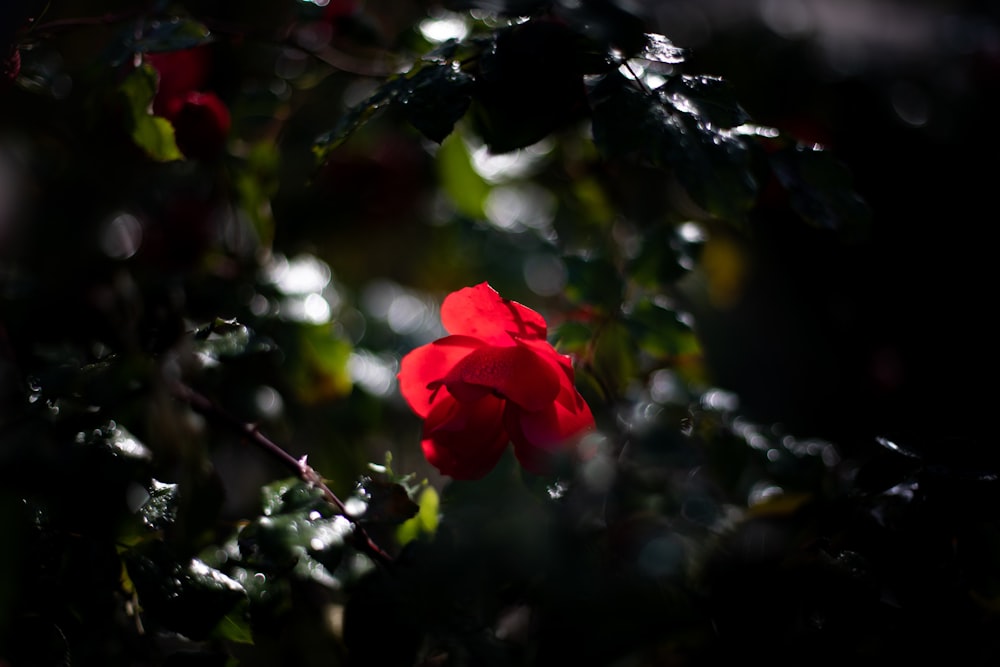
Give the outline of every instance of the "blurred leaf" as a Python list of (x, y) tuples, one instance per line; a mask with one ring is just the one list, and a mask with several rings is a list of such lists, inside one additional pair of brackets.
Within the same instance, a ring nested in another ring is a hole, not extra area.
[(583, 355), (593, 340), (593, 330), (587, 323), (576, 321), (568, 321), (559, 325), (553, 336), (555, 347), (564, 353)]
[(235, 184), (242, 207), (250, 219), (261, 245), (266, 248), (270, 248), (274, 235), (274, 221), (270, 199), (277, 194), (279, 188), (280, 152), (276, 144), (269, 141), (261, 141), (252, 145), (247, 156), (244, 168), (235, 171)]
[(580, 257), (569, 256), (564, 258), (568, 276), (566, 291), (566, 296), (575, 302), (598, 308), (607, 313), (617, 312), (620, 307), (624, 289), (621, 277), (616, 267), (609, 260), (602, 258), (587, 259)]
[(630, 57), (643, 50), (647, 44), (646, 26), (642, 18), (627, 9), (628, 3), (611, 0), (593, 0), (582, 2), (578, 0), (556, 0), (554, 14), (576, 32), (604, 46), (607, 51), (617, 50)]
[(224, 320), (218, 317), (213, 323), (196, 331), (194, 335), (195, 342), (194, 347), (195, 352), (204, 357), (216, 361), (248, 354), (271, 351), (274, 347), (271, 343), (257, 336), (252, 330), (235, 320)]
[(490, 186), (473, 168), (467, 147), (460, 134), (456, 133), (445, 139), (437, 153), (438, 172), (444, 190), (460, 213), (474, 219), (482, 219), (484, 215), (484, 203), (490, 191)]
[(349, 342), (335, 334), (330, 325), (302, 325), (299, 330), (299, 342), (298, 355), (291, 370), (291, 378), (298, 394), (305, 403), (315, 403), (341, 397), (349, 393), (353, 385), (348, 365), (352, 348)]
[(212, 633), (211, 637), (242, 644), (253, 644), (253, 633), (250, 624), (249, 613), (245, 604), (239, 604), (235, 609), (224, 616), (219, 622)]
[(591, 370), (600, 381), (601, 386), (620, 394), (635, 374), (637, 364), (633, 341), (628, 328), (624, 323), (614, 320), (609, 320), (597, 331), (590, 361)]
[(195, 20), (175, 16), (165, 20), (140, 21), (141, 28), (137, 36), (134, 28), (130, 30), (126, 39), (126, 47), (133, 52), (164, 52), (180, 50), (191, 48), (211, 42), (213, 38), (207, 27), (203, 24)]
[(479, 9), (507, 16), (528, 16), (539, 12), (552, 5), (552, 0), (445, 0), (444, 4), (445, 8), (456, 10)]
[(432, 536), (436, 531), (439, 519), (440, 498), (436, 490), (430, 486), (426, 486), (421, 493), (418, 500), (419, 509), (416, 515), (409, 519), (399, 526), (396, 532), (396, 539), (401, 546), (423, 535)]
[(657, 289), (674, 283), (689, 272), (694, 263), (693, 251), (690, 244), (682, 242), (673, 227), (666, 225), (660, 225), (649, 232), (644, 240), (640, 253), (629, 263), (629, 275), (635, 282), (652, 289)]
[(626, 323), (638, 347), (655, 358), (662, 359), (670, 359), (680, 356), (700, 355), (701, 349), (693, 330), (678, 317), (677, 313), (650, 300), (641, 300), (627, 315)]
[(783, 148), (769, 155), (771, 167), (780, 182), (789, 193), (791, 206), (803, 219), (817, 227), (863, 235), (870, 223), (871, 213), (866, 203), (854, 190), (850, 170), (826, 151), (797, 144), (793, 147)]
[(163, 542), (155, 541), (142, 544), (121, 554), (129, 576), (137, 592), (143, 612), (165, 627), (195, 640), (205, 639), (228, 613), (246, 598), (246, 593), (239, 583), (198, 559), (178, 563)]
[(167, 119), (152, 115), (152, 101), (155, 95), (157, 86), (157, 73), (149, 64), (144, 64), (131, 72), (118, 89), (124, 94), (127, 104), (127, 123), (128, 131), (134, 142), (148, 154), (152, 159), (163, 162), (184, 159), (176, 144), (173, 127)]

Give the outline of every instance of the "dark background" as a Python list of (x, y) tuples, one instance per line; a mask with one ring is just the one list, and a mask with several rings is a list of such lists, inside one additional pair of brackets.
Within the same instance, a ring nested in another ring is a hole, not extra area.
[(998, 136), (994, 129), (1000, 97), (1000, 35), (995, 4), (979, 2), (836, 2), (824, 0), (663, 2), (653, 9), (663, 33), (692, 52), (685, 71), (715, 74), (730, 80), (754, 121), (824, 145), (850, 167), (857, 189), (872, 209), (873, 225), (868, 239), (850, 242), (828, 231), (805, 227), (768, 207), (759, 208), (744, 242), (750, 271), (742, 296), (731, 308), (707, 310), (697, 318), (717, 382), (740, 393), (744, 409), (763, 421), (779, 421), (796, 430), (835, 439), (848, 454), (868, 452), (879, 435), (935, 459), (991, 468), (998, 458), (993, 449), (996, 356), (992, 323), (995, 247)]

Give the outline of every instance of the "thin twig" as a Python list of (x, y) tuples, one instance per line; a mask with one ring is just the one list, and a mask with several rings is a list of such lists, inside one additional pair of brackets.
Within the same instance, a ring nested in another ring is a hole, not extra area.
[(305, 482), (321, 490), (326, 500), (336, 508), (338, 512), (354, 525), (354, 535), (362, 550), (382, 565), (388, 566), (393, 563), (393, 557), (377, 545), (362, 525), (357, 517), (351, 514), (341, 500), (325, 483), (322, 478), (307, 462), (305, 456), (298, 460), (260, 432), (256, 426), (245, 422), (226, 411), (210, 399), (184, 384), (176, 383), (173, 388), (174, 396), (189, 405), (192, 409), (206, 417), (224, 424), (238, 433), (252, 443), (276, 458)]

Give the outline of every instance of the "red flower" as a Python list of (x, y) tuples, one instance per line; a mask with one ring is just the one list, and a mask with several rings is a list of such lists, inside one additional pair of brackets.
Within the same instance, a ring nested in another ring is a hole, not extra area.
[(521, 465), (533, 473), (545, 473), (553, 454), (566, 448), (575, 438), (595, 425), (590, 409), (574, 385), (574, 372), (570, 358), (557, 352), (546, 340), (547, 326), (540, 314), (518, 303), (503, 298), (486, 282), (451, 293), (441, 306), (442, 323), (450, 335), (416, 349), (403, 357), (399, 378), (402, 395), (416, 413), (425, 419), (422, 447), (428, 461), (446, 475), (459, 479), (480, 479), (495, 466), (509, 441)]
[(205, 46), (181, 50), (146, 54), (146, 60), (158, 71), (159, 79), (157, 91), (153, 101), (153, 112), (169, 120), (174, 127), (176, 141), (179, 149), (188, 158), (206, 159), (221, 153), (231, 126), (231, 117), (228, 109), (215, 93), (203, 90), (208, 80), (210, 52)]

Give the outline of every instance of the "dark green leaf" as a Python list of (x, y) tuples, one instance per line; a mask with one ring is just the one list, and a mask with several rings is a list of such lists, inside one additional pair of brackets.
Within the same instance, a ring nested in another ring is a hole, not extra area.
[(654, 289), (672, 284), (688, 273), (695, 262), (693, 255), (695, 251), (691, 244), (683, 241), (678, 236), (673, 227), (662, 225), (650, 231), (644, 240), (641, 250), (629, 266), (631, 277), (639, 283), (649, 288)]
[(642, 300), (628, 314), (626, 321), (632, 336), (640, 349), (657, 359), (669, 359), (684, 355), (700, 355), (700, 347), (697, 339), (690, 326), (681, 320), (676, 312), (665, 306), (649, 300)]
[(439, 143), (450, 134), (456, 121), (464, 115), (469, 106), (472, 78), (449, 63), (427, 63), (408, 73), (391, 79), (382, 85), (368, 98), (342, 116), (332, 130), (318, 138), (314, 144), (313, 150), (320, 161), (324, 161), (331, 151), (342, 144), (353, 133), (380, 111), (389, 105), (398, 105), (407, 121), (427, 137)]
[(442, 63), (424, 67), (406, 81), (407, 85), (396, 100), (401, 106), (405, 117), (414, 127), (431, 140), (440, 143), (452, 132), (455, 124), (467, 111), (471, 102), (472, 78), (449, 63)]
[(181, 562), (175, 559), (164, 543), (157, 541), (145, 543), (124, 553), (123, 557), (129, 577), (134, 585), (144, 612), (158, 624), (196, 640), (205, 639), (226, 615), (230, 613), (247, 595), (239, 583), (198, 559), (192, 559)]
[(363, 516), (364, 522), (398, 525), (418, 514), (419, 507), (410, 497), (406, 489), (400, 484), (373, 476), (367, 475), (361, 478), (357, 484), (356, 493), (367, 505)]
[(611, 156), (630, 156), (655, 165), (670, 168), (695, 202), (710, 213), (723, 219), (738, 220), (754, 201), (756, 185), (750, 170), (749, 152), (739, 137), (705, 123), (700, 117), (689, 110), (679, 109), (654, 93), (648, 93), (617, 74), (606, 77), (590, 90), (594, 103), (593, 130), (595, 142), (602, 151)]
[(269, 484), (262, 488), (262, 511), (265, 516), (271, 516), (290, 513), (318, 511), (326, 517), (332, 516), (332, 509), (324, 497), (323, 491), (315, 486), (307, 484), (296, 478), (289, 478)]
[(153, 479), (149, 491), (149, 497), (139, 510), (138, 514), (145, 526), (152, 530), (163, 530), (169, 527), (176, 521), (177, 511), (177, 492), (178, 488), (177, 484), (163, 483)]
[(274, 348), (271, 343), (255, 335), (253, 331), (235, 320), (226, 320), (218, 319), (210, 325), (202, 328), (195, 332), (195, 352), (204, 357), (215, 361), (250, 354), (270, 351)]
[(853, 234), (863, 234), (870, 222), (870, 211), (866, 203), (854, 190), (851, 174), (847, 168), (827, 152), (799, 144), (776, 151), (769, 156), (771, 166), (777, 178), (789, 193), (791, 206), (806, 221), (820, 228), (844, 231)]
[(658, 89), (664, 101), (672, 105), (675, 109), (696, 115), (706, 123), (719, 128), (731, 128), (749, 122), (750, 117), (738, 103), (733, 87), (726, 81), (717, 77), (684, 75), (670, 79), (664, 86)]
[(333, 128), (316, 139), (313, 145), (313, 151), (319, 162), (325, 161), (331, 152), (345, 142), (352, 134), (391, 102), (394, 97), (399, 93), (401, 78), (395, 78), (384, 84), (363, 101), (347, 110), (337, 121)]
[(334, 573), (343, 553), (345, 539), (353, 530), (350, 522), (334, 513), (317, 488), (297, 480), (285, 480), (264, 488), (264, 516), (257, 518), (242, 529), (238, 537), (239, 550), (246, 565), (259, 571), (278, 574), (289, 573), (300, 579), (309, 579), (327, 586), (337, 586)]
[(616, 312), (620, 307), (623, 291), (622, 281), (619, 272), (611, 262), (602, 258), (571, 257), (563, 258), (568, 274), (566, 295), (576, 302), (600, 309), (607, 313)]
[(213, 38), (205, 25), (195, 20), (178, 17), (172, 17), (166, 20), (155, 20), (141, 23), (142, 29), (137, 37), (133, 31), (126, 41), (127, 48), (133, 52), (163, 52), (181, 50), (190, 48), (211, 42)]

